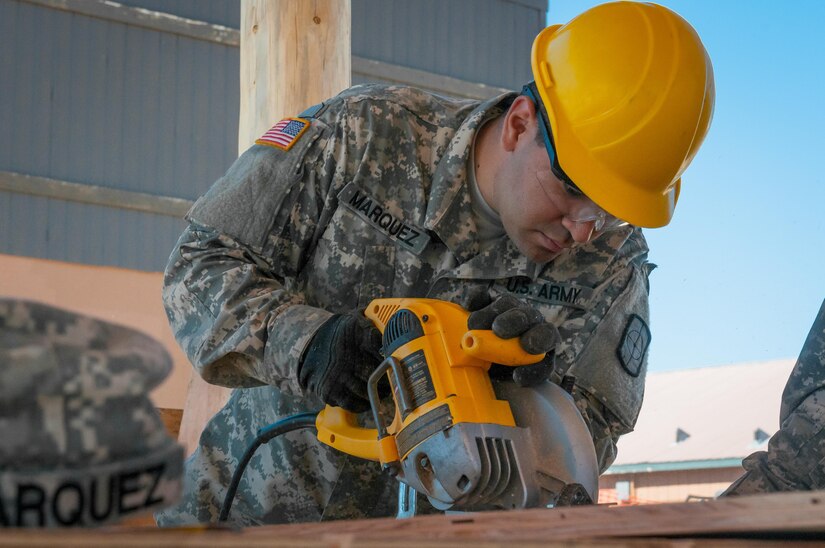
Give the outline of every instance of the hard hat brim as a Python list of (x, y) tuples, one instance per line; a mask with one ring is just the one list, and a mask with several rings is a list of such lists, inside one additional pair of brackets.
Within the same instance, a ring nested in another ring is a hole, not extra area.
[[(576, 139), (575, 135), (565, 129), (565, 124), (557, 124), (551, 109), (547, 112), (554, 135), (558, 135), (556, 145), (560, 166), (573, 182), (577, 184), (587, 196), (608, 213), (635, 226), (646, 228), (659, 228), (667, 225), (671, 221), (678, 199), (681, 183), (680, 177), (664, 192), (650, 191), (632, 181), (628, 181), (606, 168), (603, 163), (593, 157), (590, 151)], [(565, 162), (565, 158), (577, 158), (576, 162)]]

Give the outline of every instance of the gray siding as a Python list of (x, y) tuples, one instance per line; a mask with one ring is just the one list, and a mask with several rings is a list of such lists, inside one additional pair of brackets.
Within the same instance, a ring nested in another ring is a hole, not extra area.
[(0, 191), (0, 232), (3, 236), (3, 247), (25, 251), (14, 254), (71, 262), (99, 265), (113, 265), (125, 268), (155, 271), (162, 269), (177, 237), (185, 226), (182, 220), (172, 217), (52, 199)]
[(51, 178), (191, 199), (201, 194), (205, 180), (215, 180), (233, 160), (237, 144), (239, 55), (238, 49), (14, 1), (0, 3), (0, 34), (3, 54), (0, 74), (14, 74), (14, 78), (4, 78), (3, 99), (0, 103), (0, 119), (9, 120), (9, 129), (0, 129), (0, 169)]
[[(239, 52), (238, 47), (16, 0), (0, 0), (0, 170), (134, 192), (194, 200), (221, 175), (236, 157), (239, 92)], [(530, 39), (543, 25), (546, 0), (353, 0), (353, 55), (488, 85), (514, 89), (529, 78)], [(184, 224), (179, 219), (155, 214), (0, 191), (0, 253), (155, 271), (160, 270)], [(121, 3), (235, 28), (239, 25), (239, 0), (130, 0)], [(357, 74), (354, 83), (381, 79)]]
[[(239, 49), (16, 1), (4, 1), (0, 3), (0, 97), (0, 170), (144, 193), (194, 199), (228, 168), (236, 155), (239, 94), (238, 87)], [(179, 219), (111, 208), (3, 193), (0, 253), (156, 271), (162, 269), (183, 224)]]
[(355, 55), (455, 77), (460, 79), (513, 89), (527, 82), (530, 78), (529, 54), (533, 38), (545, 24), (546, 4), (544, 10), (529, 7), (523, 3), (500, 0), (414, 0), (398, 1), (376, 0), (352, 0), (352, 51)]

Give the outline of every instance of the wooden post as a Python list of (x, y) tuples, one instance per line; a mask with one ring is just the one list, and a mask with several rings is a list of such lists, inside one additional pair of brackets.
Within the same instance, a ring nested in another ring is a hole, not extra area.
[(351, 81), (351, 0), (241, 0), (241, 35), (239, 152), (243, 151), (280, 119), (289, 116), (295, 116), (306, 108), (334, 95), (349, 86)]
[[(351, 84), (351, 0), (241, 0), (239, 153), (245, 151), (254, 141), (282, 118), (297, 115), (306, 108), (336, 94)], [(199, 376), (193, 375), (181, 424), (179, 439), (191, 453), (196, 444), (205, 423), (226, 403), (230, 390), (205, 383)]]

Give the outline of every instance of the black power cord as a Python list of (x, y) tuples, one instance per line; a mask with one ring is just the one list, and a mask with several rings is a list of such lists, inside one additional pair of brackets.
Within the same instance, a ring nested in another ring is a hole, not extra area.
[(227, 520), (238, 486), (246, 467), (257, 449), (263, 444), (282, 434), (300, 429), (315, 428), (317, 412), (307, 412), (293, 415), (258, 430), (258, 434), (254, 441), (247, 449), (233, 475), (222, 505), (218, 521), (223, 522)]

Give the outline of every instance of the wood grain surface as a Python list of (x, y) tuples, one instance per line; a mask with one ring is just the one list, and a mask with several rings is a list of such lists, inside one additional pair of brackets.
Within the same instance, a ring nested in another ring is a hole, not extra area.
[(636, 546), (647, 547), (670, 546), (825, 546), (825, 492), (762, 495), (691, 503), (633, 506), (597, 506), (452, 515), (424, 516), (406, 520), (382, 519), (270, 526), (243, 529), (201, 528), (178, 529), (134, 528), (114, 528), (95, 530), (45, 531), (6, 530), (0, 533), (0, 546), (136, 546), (255, 547), (259, 546), (390, 547), (471, 546), (478, 548), (490, 546)]

